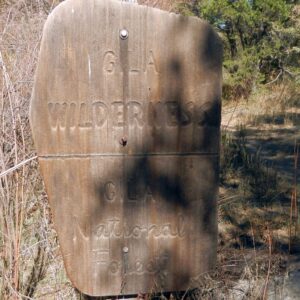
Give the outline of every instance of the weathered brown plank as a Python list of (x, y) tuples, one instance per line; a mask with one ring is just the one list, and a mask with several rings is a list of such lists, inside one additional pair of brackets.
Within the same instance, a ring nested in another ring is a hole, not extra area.
[[(194, 285), (198, 275), (213, 267), (215, 261), (217, 232), (216, 217), (216, 202), (218, 182), (219, 140), (221, 84), (221, 45), (210, 26), (196, 18), (186, 18), (154, 9), (112, 0), (67, 0), (57, 7), (49, 17), (45, 26), (30, 111), (30, 118), (35, 143), (68, 275), (76, 287), (86, 294), (97, 296), (125, 294), (134, 294), (140, 292), (184, 290)], [(119, 33), (124, 28), (130, 33), (127, 39), (122, 40)]]

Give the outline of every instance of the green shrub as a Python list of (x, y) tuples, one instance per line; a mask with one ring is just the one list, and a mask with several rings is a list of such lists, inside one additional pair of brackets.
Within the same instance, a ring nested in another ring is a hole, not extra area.
[(195, 15), (204, 19), (211, 23), (219, 33), (224, 45), (224, 87), (223, 94), (225, 99), (237, 98), (241, 97), (248, 98), (256, 84), (265, 84), (276, 79), (281, 80), (285, 74), (289, 77), (293, 77), (293, 72), (300, 73), (300, 31), (296, 24), (298, 16), (294, 16), (291, 13), (295, 4), (289, 4), (283, 0), (198, 0), (187, 3), (183, 3), (179, 4), (179, 11), (186, 15)]

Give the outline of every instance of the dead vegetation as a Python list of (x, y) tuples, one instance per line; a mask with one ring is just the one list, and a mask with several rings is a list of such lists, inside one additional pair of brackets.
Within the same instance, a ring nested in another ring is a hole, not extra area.
[[(276, 292), (276, 280), (281, 280), (279, 275), (285, 273), (288, 253), (297, 247), (299, 232), (299, 224), (297, 203), (299, 186), (297, 177), (299, 162), (299, 89), (297, 85), (284, 83), (274, 86), (246, 101), (241, 100), (225, 105), (223, 144), (222, 183), (219, 207), (219, 239), (218, 262), (216, 270), (198, 277), (199, 290), (185, 295), (192, 299), (264, 299), (269, 291)], [(55, 233), (52, 226), (45, 192), (39, 173), (37, 161), (33, 161), (0, 178), (0, 299), (77, 299), (79, 295), (66, 278)], [(43, 0), (27, 0), (21, 1), (1, 0), (0, 8), (0, 174), (25, 160), (35, 156), (29, 125), (28, 114), (29, 104), (42, 29), (44, 23), (48, 14), (59, 1)], [(174, 9), (174, 1), (139, 0), (140, 3), (170, 10)], [(263, 141), (272, 142), (275, 148), (265, 150)], [(285, 174), (287, 163), (291, 163), (289, 174)], [(279, 171), (273, 166), (279, 161)], [(281, 157), (286, 159), (280, 167)]]
[[(38, 284), (44, 279), (47, 273), (55, 279), (57, 275), (55, 268), (50, 272), (51, 265), (57, 256), (57, 246), (54, 233), (51, 226), (47, 200), (39, 173), (37, 161), (33, 160), (27, 164), (0, 178), (0, 299), (30, 299), (36, 296)], [(35, 156), (29, 125), (28, 114), (29, 104), (42, 29), (45, 19), (52, 5), (45, 1), (2, 1), (0, 15), (0, 104), (0, 174), (23, 161)]]

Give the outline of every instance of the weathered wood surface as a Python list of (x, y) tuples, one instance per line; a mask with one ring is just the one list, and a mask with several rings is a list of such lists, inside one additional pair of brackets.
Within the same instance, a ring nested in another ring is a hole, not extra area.
[[(112, 0), (67, 0), (58, 6), (48, 18), (44, 30), (30, 111), (31, 126), (43, 176), (68, 276), (76, 287), (85, 294), (97, 296), (104, 295), (133, 294), (143, 292), (184, 290), (196, 285), (197, 277), (214, 266), (217, 240), (216, 203), (218, 184), (219, 141), (221, 85), (221, 47), (220, 42), (210, 26), (196, 18), (187, 18), (154, 9)], [(124, 28), (130, 33), (127, 39), (120, 39), (120, 32)]]

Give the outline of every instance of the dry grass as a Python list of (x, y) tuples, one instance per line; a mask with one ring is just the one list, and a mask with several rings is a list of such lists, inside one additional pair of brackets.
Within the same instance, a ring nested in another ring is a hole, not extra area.
[[(37, 292), (38, 286), (47, 274), (55, 280), (57, 270), (53, 269), (57, 258), (57, 246), (53, 230), (50, 221), (47, 199), (36, 161), (32, 161), (18, 169), (0, 178), (0, 299), (31, 299)], [(35, 155), (33, 148), (28, 117), (29, 102), (33, 83), (33, 78), (39, 49), (42, 27), (52, 4), (48, 2), (36, 0), (37, 1), (2, 1), (0, 5), (0, 143), (0, 173)], [(57, 261), (61, 261), (60, 256)]]

